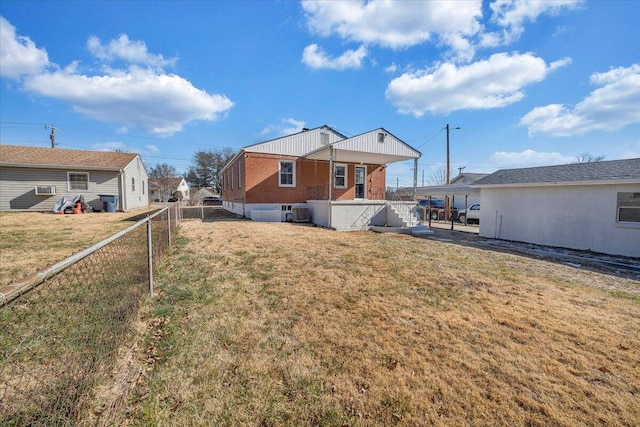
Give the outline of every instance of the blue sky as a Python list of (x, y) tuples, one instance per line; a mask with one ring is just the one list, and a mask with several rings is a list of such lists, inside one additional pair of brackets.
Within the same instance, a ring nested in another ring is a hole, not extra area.
[[(465, 172), (491, 172), (498, 169), (569, 163), (579, 154), (605, 155), (607, 160), (640, 157), (640, 1), (394, 1), (302, 1), (157, 1), (1, 1), (0, 16), (0, 141), (7, 144), (49, 146), (47, 124), (57, 128), (56, 141), (61, 148), (116, 149), (139, 152), (146, 164), (168, 163), (185, 173), (196, 151), (209, 148), (238, 148), (326, 123), (348, 136), (383, 127), (422, 152), (417, 179), (428, 181), (446, 163), (446, 123), (461, 129), (450, 132), (452, 177), (463, 167)], [(398, 163), (388, 167), (387, 185), (411, 185), (413, 163)]]

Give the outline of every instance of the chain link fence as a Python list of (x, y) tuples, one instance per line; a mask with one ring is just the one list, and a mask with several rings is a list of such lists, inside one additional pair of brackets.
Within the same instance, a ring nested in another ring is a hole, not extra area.
[(97, 386), (112, 371), (119, 347), (126, 346), (142, 300), (153, 291), (153, 277), (163, 254), (170, 245), (173, 232), (179, 223), (180, 212), (177, 204), (166, 207), (107, 239), (45, 270), (28, 280), (15, 284), (14, 290), (0, 296), (0, 426), (63, 426), (80, 424), (90, 410)]

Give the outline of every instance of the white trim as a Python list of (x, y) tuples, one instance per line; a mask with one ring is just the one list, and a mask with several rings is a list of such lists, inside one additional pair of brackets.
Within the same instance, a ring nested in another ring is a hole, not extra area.
[[(90, 176), (89, 172), (73, 171), (67, 171), (67, 186), (68, 192), (72, 192), (79, 191), (89, 192), (90, 190)], [(86, 185), (87, 183), (87, 188), (85, 189), (75, 189), (71, 187), (71, 183), (70, 176), (71, 174), (82, 175), (86, 175), (87, 180)]]
[[(296, 161), (293, 159), (278, 159), (278, 186), (281, 187), (290, 187), (288, 188), (296, 187)], [(282, 164), (291, 162), (292, 166), (292, 184), (282, 184)]]
[[(334, 166), (334, 171), (333, 182), (334, 188), (344, 189), (348, 187), (348, 165), (343, 163), (335, 163)], [(336, 179), (338, 176), (336, 172), (336, 167), (344, 167), (344, 184), (340, 186), (336, 184)]]

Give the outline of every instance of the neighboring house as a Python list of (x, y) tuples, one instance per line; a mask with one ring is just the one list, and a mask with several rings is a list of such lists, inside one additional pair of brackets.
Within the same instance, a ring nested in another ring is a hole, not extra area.
[(184, 178), (176, 177), (169, 177), (165, 178), (149, 178), (149, 191), (150, 199), (155, 202), (165, 202), (172, 198), (174, 198), (178, 192), (182, 194), (181, 200), (189, 201), (190, 197), (190, 189)]
[(57, 201), (64, 196), (75, 195), (82, 195), (87, 203), (97, 210), (102, 210), (104, 204), (99, 195), (118, 196), (117, 210), (125, 211), (148, 206), (148, 177), (139, 154), (128, 153), (5, 145), (0, 145), (0, 210), (51, 211)]
[(633, 159), (517, 169), (500, 170), (475, 182), (472, 186), (481, 189), (480, 235), (486, 237), (627, 256), (640, 257), (640, 158)]
[(308, 209), (312, 223), (341, 230), (363, 230), (375, 225), (386, 225), (394, 222), (394, 214), (385, 199), (386, 164), (412, 159), (416, 165), (421, 153), (382, 128), (348, 138), (329, 126), (322, 126), (317, 128), (259, 143), (241, 149), (222, 170), (223, 186), (223, 207), (232, 212), (259, 221), (278, 221), (295, 220)]
[(214, 189), (210, 187), (206, 187), (198, 189), (194, 186), (191, 190), (190, 204), (194, 205), (201, 205), (203, 198), (208, 197), (213, 197), (220, 196)]
[(448, 197), (452, 206), (460, 210), (467, 209), (472, 205), (480, 202), (480, 189), (470, 187), (470, 185), (489, 174), (475, 173), (462, 173), (450, 180), (450, 184), (432, 186), (416, 187), (416, 197), (419, 199), (426, 199), (430, 198), (444, 200)]

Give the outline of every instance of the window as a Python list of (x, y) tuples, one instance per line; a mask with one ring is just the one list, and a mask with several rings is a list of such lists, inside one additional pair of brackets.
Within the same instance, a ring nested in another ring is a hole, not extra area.
[(144, 196), (145, 192), (145, 182), (143, 181), (141, 182), (142, 188), (142, 193)]
[(80, 190), (85, 191), (89, 191), (89, 174), (81, 172), (68, 172), (68, 187), (69, 191)]
[(292, 205), (281, 205), (281, 211), (286, 212), (291, 212), (292, 210)]
[(290, 161), (280, 160), (279, 164), (280, 168), (279, 175), (279, 187), (295, 187), (295, 161)]
[(134, 192), (135, 192), (135, 179), (133, 176), (131, 179), (131, 191)]
[(617, 221), (619, 222), (640, 224), (640, 193), (625, 192), (625, 193), (617, 193)]
[(239, 189), (242, 188), (242, 177), (241, 168), (241, 164), (239, 161), (238, 166), (238, 187)]
[(334, 168), (334, 188), (347, 188), (347, 165), (336, 164)]
[(234, 175), (233, 172), (233, 168), (230, 168), (230, 187), (232, 191), (234, 187), (233, 186)]

